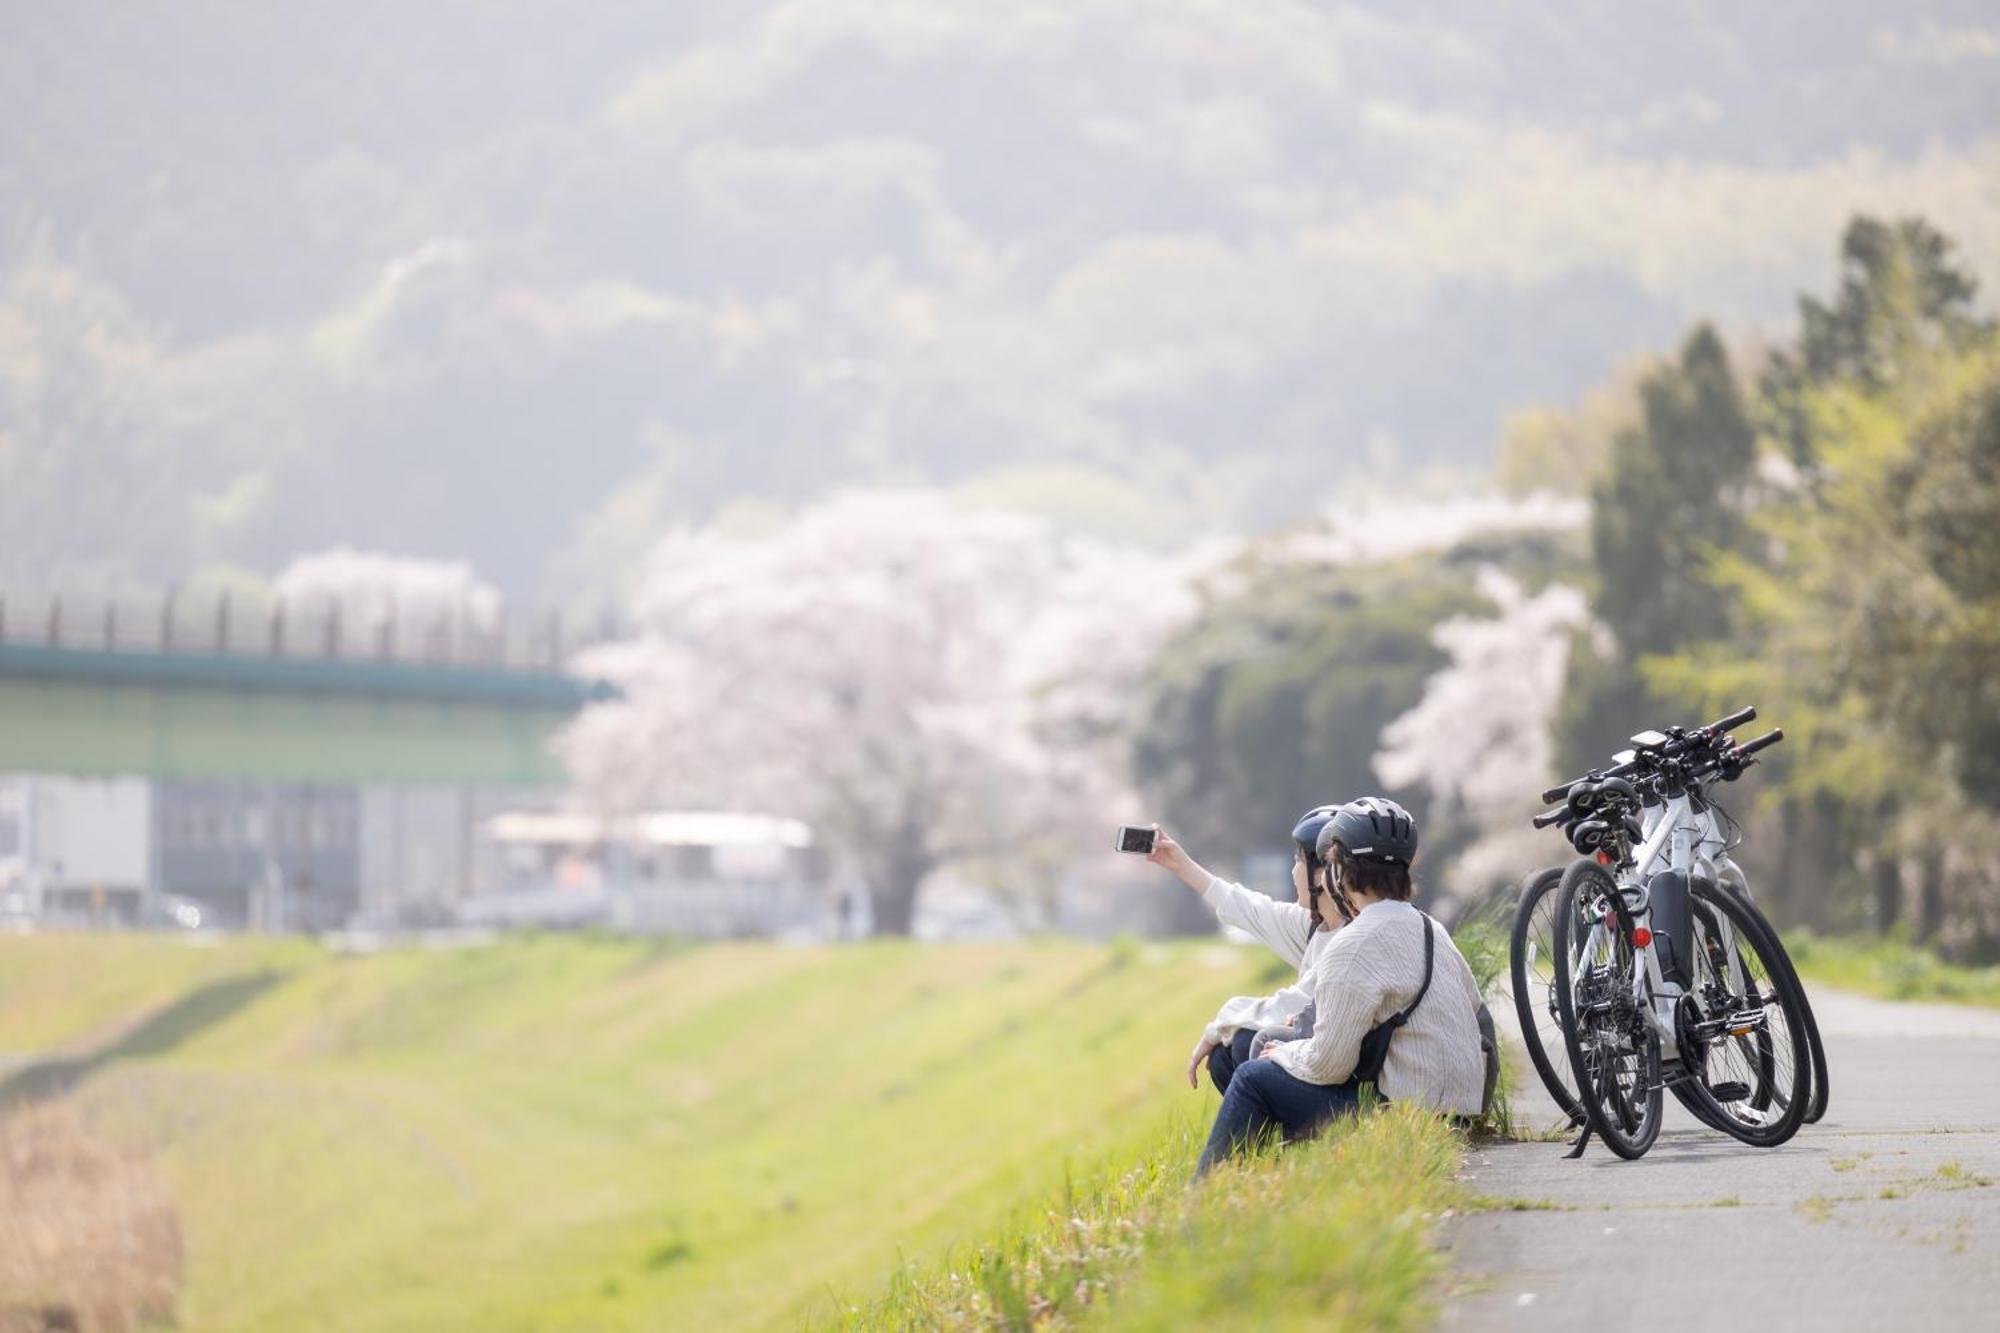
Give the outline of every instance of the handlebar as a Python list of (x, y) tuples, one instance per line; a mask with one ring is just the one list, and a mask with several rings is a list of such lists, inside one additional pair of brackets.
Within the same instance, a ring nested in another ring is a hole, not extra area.
[(1734, 754), (1738, 757), (1746, 757), (1780, 742), (1784, 739), (1783, 729), (1775, 729), (1737, 747)]
[(1718, 733), (1729, 732), (1757, 718), (1757, 710), (1753, 705), (1710, 724), (1706, 730)]
[(1544, 804), (1552, 804), (1565, 799), (1573, 787), (1586, 780), (1601, 780), (1614, 777), (1630, 777), (1641, 770), (1641, 761), (1636, 760), (1619, 765), (1603, 772), (1592, 775), (1588, 778), (1578, 778), (1561, 784), (1542, 793), (1541, 798)]
[[(1755, 719), (1758, 715), (1755, 706), (1749, 706), (1696, 730), (1696, 734), (1719, 737)], [(1564, 800), (1575, 785), (1586, 779), (1580, 778), (1567, 781), (1540, 794), (1544, 804), (1552, 804)], [(1646, 761), (1642, 758), (1598, 774), (1590, 775), (1594, 778), (1631, 776), (1641, 770)], [(1777, 742), (1764, 738), (1751, 743), (1760, 749)], [(1739, 753), (1746, 754), (1751, 752), (1746, 746)], [(1782, 732), (1775, 732), (1770, 735), (1781, 737)]]
[[(1720, 769), (1728, 779), (1738, 776), (1745, 760), (1785, 739), (1781, 728), (1740, 744), (1731, 743), (1726, 733), (1755, 719), (1758, 713), (1753, 705), (1689, 732), (1671, 730), (1676, 739), (1661, 750), (1637, 756), (1632, 761), (1554, 786), (1540, 794), (1544, 804), (1560, 806), (1533, 817), (1533, 826), (1539, 830), (1565, 821), (1571, 815), (1566, 803), (1572, 791), (1582, 782), (1639, 776), (1643, 774), (1678, 773), (1685, 779), (1697, 780)], [(1656, 793), (1645, 802), (1650, 805), (1658, 797), (1657, 784), (1647, 790)]]

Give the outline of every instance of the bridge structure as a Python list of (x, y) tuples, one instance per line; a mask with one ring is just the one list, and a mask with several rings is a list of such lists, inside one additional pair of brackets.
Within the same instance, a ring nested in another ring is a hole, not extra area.
[(301, 606), (220, 594), (197, 606), (168, 594), (151, 602), (0, 599), (0, 927), (13, 915), (50, 922), (157, 922), (191, 906), (203, 921), (267, 929), (332, 928), (360, 913), (436, 912), (499, 881), (483, 831), (497, 813), (558, 800), (565, 776), (553, 742), (562, 728), (590, 703), (617, 697), (614, 686), (567, 670), (559, 622), (511, 632), (496, 615), (479, 620), (378, 605), (344, 623), (338, 603)]
[(509, 635), (502, 626), (476, 629), (440, 618), (418, 634), (393, 635), (393, 617), (343, 638), (337, 610), (325, 608), (313, 619), (274, 603), (249, 615), (223, 597), (197, 615), (165, 598), (139, 616), (111, 601), (87, 609), (53, 600), (31, 617), (0, 606), (0, 772), (253, 783), (437, 783), (545, 787), (562, 780), (552, 738), (583, 706), (617, 695), (613, 685), (564, 671), (559, 628), (552, 623), (539, 634)]

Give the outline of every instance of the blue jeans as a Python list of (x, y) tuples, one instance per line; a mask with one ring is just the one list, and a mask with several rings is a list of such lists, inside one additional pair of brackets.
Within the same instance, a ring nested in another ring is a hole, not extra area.
[(1219, 1093), (1226, 1094), (1235, 1071), (1249, 1061), (1252, 1042), (1258, 1034), (1256, 1029), (1239, 1028), (1228, 1042), (1219, 1045), (1210, 1052), (1207, 1062), (1207, 1067), (1214, 1085)]
[(1222, 1160), (1241, 1151), (1248, 1143), (1277, 1127), (1287, 1142), (1307, 1137), (1338, 1116), (1359, 1110), (1359, 1084), (1317, 1085), (1298, 1079), (1269, 1059), (1258, 1059), (1236, 1067), (1197, 1167), (1197, 1179)]

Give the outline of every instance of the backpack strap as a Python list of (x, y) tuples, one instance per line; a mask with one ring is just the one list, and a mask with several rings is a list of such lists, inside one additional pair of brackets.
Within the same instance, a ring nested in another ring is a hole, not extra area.
[(1432, 920), (1427, 914), (1420, 913), (1424, 924), (1424, 969), (1421, 982), (1416, 994), (1406, 1007), (1386, 1021), (1396, 1029), (1405, 1025), (1425, 996), (1432, 979), (1434, 956), (1434, 928)]
[(1427, 915), (1423, 915), (1425, 932), (1425, 961), (1422, 981), (1415, 996), (1407, 1007), (1371, 1027), (1361, 1040), (1353, 1076), (1355, 1082), (1378, 1083), (1394, 1033), (1405, 1025), (1426, 994), (1432, 978), (1434, 955), (1433, 923)]

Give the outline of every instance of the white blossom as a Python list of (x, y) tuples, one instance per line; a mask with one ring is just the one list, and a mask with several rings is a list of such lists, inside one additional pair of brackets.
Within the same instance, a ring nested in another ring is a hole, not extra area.
[(1555, 583), (1530, 597), (1514, 578), (1489, 565), (1479, 573), (1480, 590), (1499, 608), (1495, 617), (1454, 616), (1436, 627), (1432, 638), (1451, 660), (1431, 677), (1418, 704), (1386, 726), (1373, 765), (1390, 787), (1425, 786), (1447, 817), (1468, 820), (1478, 831), (1478, 840), (1457, 859), (1458, 889), (1472, 892), (1493, 877), (1510, 878), (1536, 855), (1526, 818), (1536, 809), (1533, 796), (1555, 778), (1552, 726), (1575, 633), (1589, 623), (1587, 600), (1579, 589)]
[(643, 805), (759, 808), (803, 817), (869, 881), (881, 921), (904, 930), (916, 883), (938, 866), (976, 862), (995, 867), (995, 879), (1029, 864), (1048, 879), (1122, 791), (1124, 712), (1159, 640), (1194, 607), (1181, 573), (1168, 561), (1059, 535), (1037, 518), (962, 506), (932, 491), (842, 493), (764, 537), (686, 531), (662, 542), (651, 558), (637, 602), (641, 637), (592, 652), (581, 666), (622, 684), (626, 698), (587, 710), (562, 746), (582, 795), (596, 804), (628, 810)]
[(274, 592), (291, 614), (322, 622), (337, 611), (345, 646), (351, 651), (373, 651), (386, 642), (398, 653), (414, 654), (461, 644), (471, 635), (490, 635), (499, 629), (502, 601), (495, 587), (479, 577), (470, 562), (431, 560), (340, 547), (294, 559), (275, 579)]
[(1576, 531), (1588, 520), (1589, 506), (1585, 499), (1540, 493), (1517, 498), (1481, 493), (1448, 498), (1355, 500), (1338, 494), (1328, 507), (1322, 525), (1292, 535), (1276, 545), (1281, 557), (1295, 562), (1345, 566), (1385, 561), (1430, 551), (1442, 551), (1474, 537), (1513, 533)]

